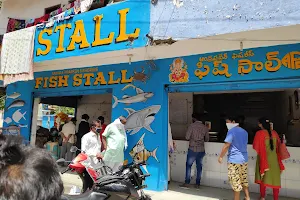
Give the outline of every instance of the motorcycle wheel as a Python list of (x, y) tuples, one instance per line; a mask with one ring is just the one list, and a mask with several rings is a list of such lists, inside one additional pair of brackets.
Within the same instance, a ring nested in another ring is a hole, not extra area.
[(79, 175), (82, 181), (83, 185), (82, 190), (81, 188), (81, 193), (85, 193), (88, 189), (91, 189), (93, 185), (93, 181), (89, 174), (88, 175), (87, 171), (84, 171), (84, 173)]

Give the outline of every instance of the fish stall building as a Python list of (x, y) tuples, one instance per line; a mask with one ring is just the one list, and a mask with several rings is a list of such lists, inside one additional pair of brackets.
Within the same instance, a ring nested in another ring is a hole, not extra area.
[[(40, 103), (75, 107), (78, 121), (85, 112), (93, 119), (101, 115), (105, 117), (105, 123), (109, 123), (121, 115), (127, 118), (126, 126), (129, 146), (125, 153), (126, 161), (147, 161), (147, 169), (151, 175), (147, 180), (148, 189), (157, 191), (168, 190), (168, 123), (170, 123), (174, 140), (177, 147), (171, 158), (171, 181), (184, 182), (185, 166), (188, 143), (185, 139), (185, 134), (190, 123), (192, 113), (206, 113), (205, 123), (210, 129), (210, 142), (205, 143), (206, 155), (203, 161), (202, 185), (231, 189), (227, 180), (227, 164), (217, 165), (217, 159), (222, 147), (224, 134), (221, 128), (222, 118), (226, 115), (243, 115), (245, 119), (245, 128), (249, 134), (249, 170), (250, 188), (251, 192), (258, 192), (259, 188), (254, 182), (254, 172), (256, 155), (252, 148), (251, 141), (257, 129), (257, 118), (264, 116), (269, 117), (274, 127), (281, 135), (285, 134), (291, 158), (284, 161), (287, 169), (283, 174), (281, 195), (299, 198), (300, 194), (297, 186), (300, 182), (300, 148), (299, 127), (300, 111), (299, 107), (300, 67), (299, 20), (281, 21), (269, 20), (267, 24), (260, 18), (271, 9), (266, 3), (260, 6), (261, 16), (254, 16), (246, 7), (235, 5), (222, 7), (215, 1), (205, 1), (208, 7), (199, 9), (195, 2), (184, 4), (177, 2), (152, 2), (142, 0), (138, 3), (129, 0), (77, 15), (72, 18), (55, 23), (53, 27), (40, 27), (36, 29), (33, 49), (34, 80), (12, 83), (7, 86), (7, 94), (13, 98), (8, 98), (4, 118), (13, 119), (4, 126), (19, 126), (23, 137), (35, 144), (37, 108)], [(196, 20), (200, 9), (206, 12), (205, 20)], [(225, 9), (230, 15), (214, 14), (216, 10)], [(284, 13), (275, 12), (274, 19), (284, 18)], [(187, 13), (196, 19), (185, 20), (181, 17)], [(282, 4), (291, 13), (297, 13), (287, 4)], [(255, 6), (253, 2), (248, 7)], [(242, 17), (236, 17), (238, 12)]]

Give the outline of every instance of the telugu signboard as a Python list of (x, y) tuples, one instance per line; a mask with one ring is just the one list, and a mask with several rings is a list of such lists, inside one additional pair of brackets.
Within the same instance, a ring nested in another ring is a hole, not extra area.
[(85, 55), (102, 52), (119, 50), (144, 46), (146, 44), (145, 35), (149, 32), (150, 22), (150, 1), (141, 1), (137, 3), (134, 1), (126, 1), (99, 9), (77, 15), (74, 18), (57, 23), (53, 27), (41, 29), (37, 29), (35, 39), (34, 62), (38, 62), (60, 58)]

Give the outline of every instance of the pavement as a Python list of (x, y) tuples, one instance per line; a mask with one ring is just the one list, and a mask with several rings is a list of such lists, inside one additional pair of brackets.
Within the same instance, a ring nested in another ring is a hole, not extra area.
[[(145, 193), (151, 196), (152, 200), (233, 200), (233, 195), (231, 190), (217, 188), (209, 187), (200, 187), (200, 189), (196, 189), (192, 188), (188, 189), (180, 188), (179, 183), (171, 182), (170, 186), (168, 191), (158, 192), (151, 191), (145, 190)], [(81, 188), (82, 186), (81, 180), (77, 174), (71, 173), (65, 173), (62, 177), (64, 184), (65, 189), (65, 193), (69, 193), (72, 186), (77, 186)], [(250, 198), (255, 200), (259, 199), (259, 194), (252, 193)], [(295, 200), (297, 199), (290, 198), (280, 197), (280, 200)], [(267, 197), (266, 200), (272, 200), (272, 197)]]

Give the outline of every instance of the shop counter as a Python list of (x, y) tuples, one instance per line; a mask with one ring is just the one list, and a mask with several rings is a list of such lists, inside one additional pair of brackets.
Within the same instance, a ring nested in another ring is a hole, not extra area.
[[(227, 168), (227, 160), (226, 155), (223, 160), (223, 164), (219, 164), (217, 160), (223, 146), (223, 143), (207, 142), (205, 145), (206, 155), (203, 160), (203, 170), (201, 182), (202, 185), (207, 186), (229, 189), (232, 189), (228, 183)], [(285, 196), (292, 197), (299, 199), (300, 195), (299, 184), (300, 186), (300, 148), (294, 147), (287, 147), (291, 155), (290, 159), (283, 161), (286, 169), (282, 174), (282, 189), (280, 193), (281, 196)], [(173, 154), (170, 160), (171, 164), (171, 180), (178, 182), (183, 183), (185, 178), (185, 168), (186, 158), (188, 147), (188, 141), (174, 140), (177, 148)], [(249, 173), (248, 171), (250, 187), (249, 188), (251, 192), (259, 193), (259, 189), (258, 185), (254, 183), (255, 168), (256, 162), (256, 152), (252, 149), (252, 145), (248, 145), (249, 167)], [(191, 183), (195, 183), (196, 175), (196, 167), (195, 162), (192, 168), (192, 176)], [(272, 194), (272, 191), (268, 189), (268, 193)]]

